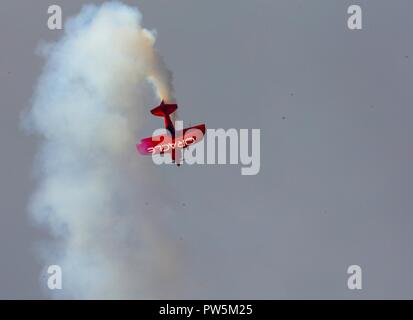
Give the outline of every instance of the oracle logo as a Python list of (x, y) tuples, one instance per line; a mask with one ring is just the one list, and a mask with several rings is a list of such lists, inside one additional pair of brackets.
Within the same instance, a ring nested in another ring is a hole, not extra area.
[(191, 136), (184, 139), (175, 139), (175, 142), (169, 142), (162, 144), (160, 144), (154, 147), (150, 147), (146, 150), (152, 154), (160, 153), (164, 153), (173, 150), (178, 149), (182, 149), (196, 142), (196, 138), (195, 136)]

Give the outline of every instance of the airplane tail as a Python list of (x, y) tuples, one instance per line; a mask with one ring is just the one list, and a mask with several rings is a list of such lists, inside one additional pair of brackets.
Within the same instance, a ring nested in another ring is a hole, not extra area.
[(163, 100), (162, 100), (161, 104), (153, 109), (152, 108), (151, 112), (153, 115), (163, 117), (168, 115), (176, 111), (177, 109), (177, 105), (175, 104), (165, 104)]

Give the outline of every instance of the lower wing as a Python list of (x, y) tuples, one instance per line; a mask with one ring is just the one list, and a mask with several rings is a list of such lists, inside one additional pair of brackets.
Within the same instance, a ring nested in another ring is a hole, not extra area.
[(163, 135), (152, 137), (141, 139), (140, 143), (135, 146), (140, 154), (145, 155), (153, 154), (153, 152), (154, 148), (162, 142), (164, 141), (165, 137)]

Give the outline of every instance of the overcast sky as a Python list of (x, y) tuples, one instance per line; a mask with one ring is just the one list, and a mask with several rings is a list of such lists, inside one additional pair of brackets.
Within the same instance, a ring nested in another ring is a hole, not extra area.
[[(347, 27), (347, 8), (356, 1), (302, 0), (229, 0), (225, 1), (159, 0), (123, 1), (137, 6), (143, 14), (143, 26), (158, 31), (157, 47), (174, 75), (174, 85), (182, 119), (193, 124), (203, 122), (210, 128), (261, 128), (261, 172), (255, 176), (242, 176), (239, 165), (159, 167), (166, 184), (171, 187), (175, 216), (169, 216), (164, 226), (175, 238), (173, 245), (184, 251), (181, 262), (185, 275), (178, 298), (333, 298), (413, 298), (413, 257), (411, 247), (413, 240), (413, 170), (412, 81), (413, 75), (412, 0), (371, 0), (357, 1), (363, 8), (363, 31), (350, 31)], [(32, 170), (38, 139), (24, 134), (19, 126), (20, 113), (29, 107), (34, 85), (41, 71), (43, 60), (34, 53), (40, 41), (56, 41), (64, 31), (50, 31), (47, 27), (47, 7), (52, 4), (62, 5), (64, 19), (79, 12), (84, 1), (3, 0), (0, 4), (0, 85), (1, 101), (0, 134), (1, 147), (0, 188), (0, 298), (49, 298), (39, 285), (43, 266), (33, 253), (37, 242), (48, 238), (48, 232), (33, 225), (27, 212), (28, 201), (35, 188)], [(353, 292), (347, 288), (347, 266), (359, 264), (363, 271), (363, 290)], [(146, 113), (147, 129), (150, 133), (161, 121)]]

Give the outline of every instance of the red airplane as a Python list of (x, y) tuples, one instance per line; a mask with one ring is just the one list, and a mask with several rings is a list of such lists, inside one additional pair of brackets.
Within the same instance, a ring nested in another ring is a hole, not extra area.
[(180, 159), (181, 149), (184, 149), (202, 140), (205, 133), (205, 124), (195, 126), (186, 128), (181, 131), (176, 132), (175, 127), (169, 115), (177, 110), (177, 104), (171, 104), (165, 103), (163, 99), (160, 104), (160, 105), (151, 110), (151, 113), (156, 116), (163, 117), (165, 127), (170, 133), (141, 139), (140, 143), (136, 145), (138, 152), (143, 155), (147, 155), (171, 153), (172, 159), (173, 162), (180, 166)]

